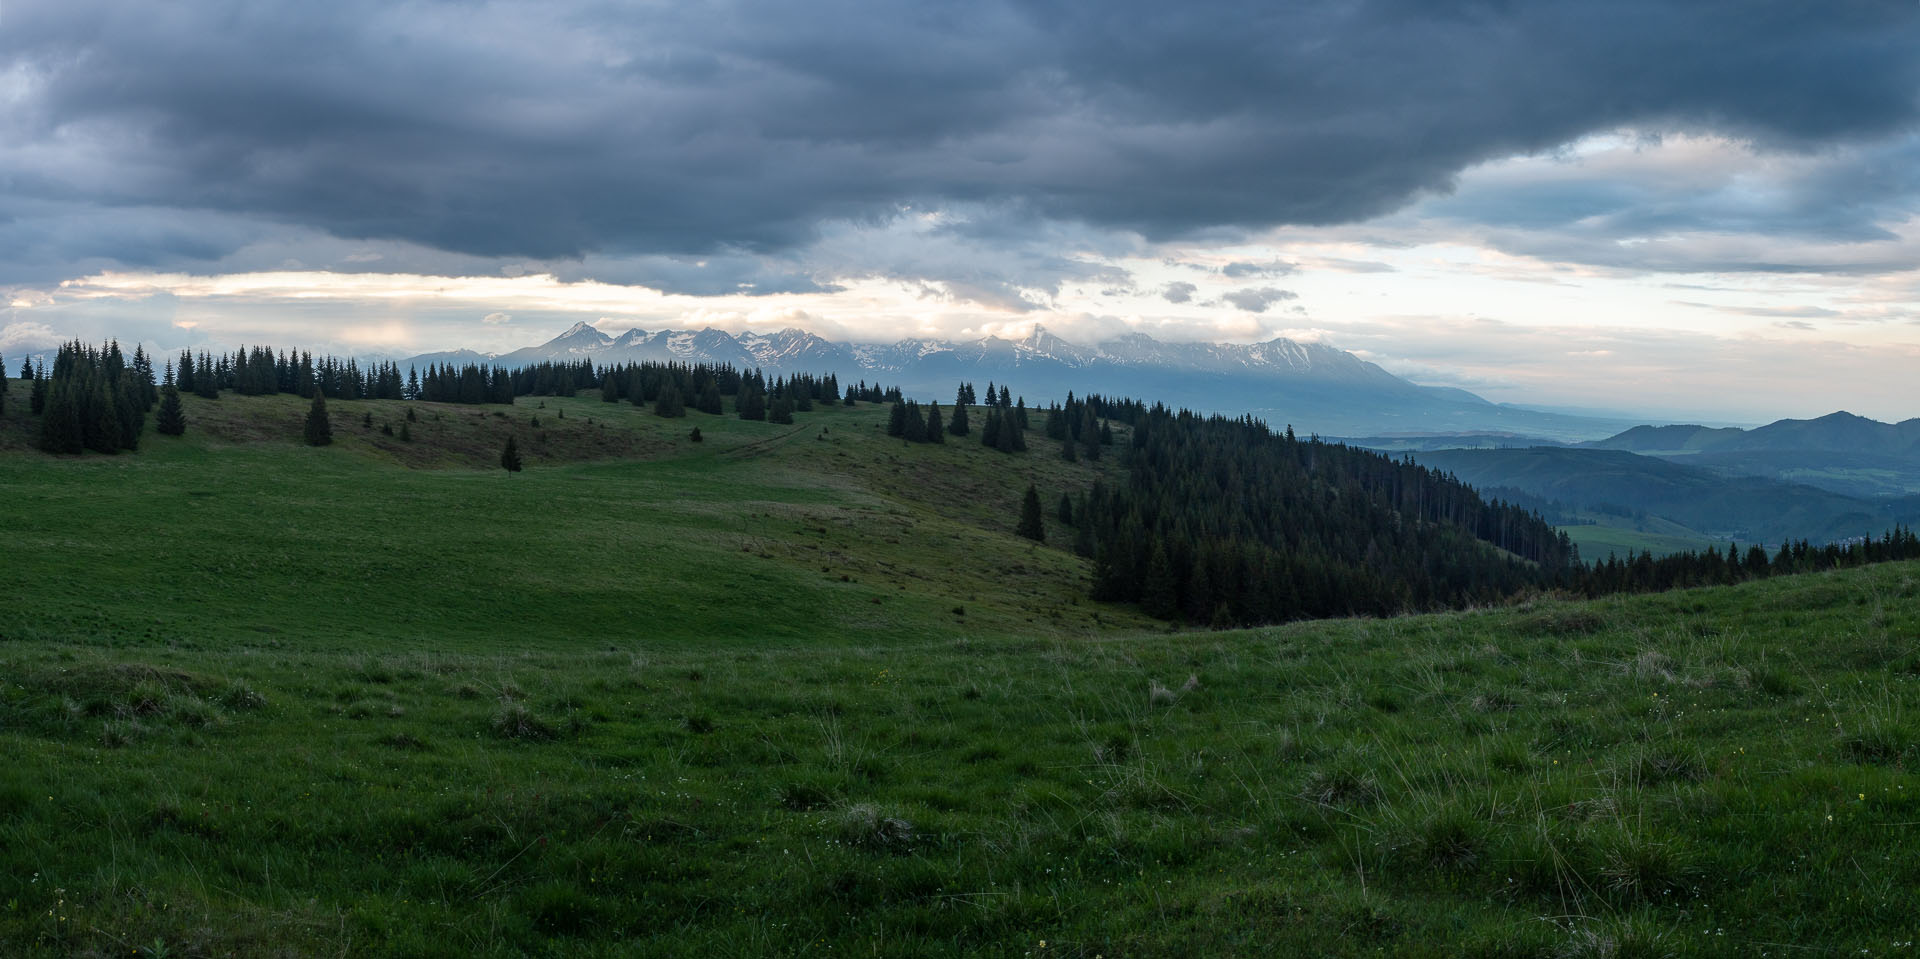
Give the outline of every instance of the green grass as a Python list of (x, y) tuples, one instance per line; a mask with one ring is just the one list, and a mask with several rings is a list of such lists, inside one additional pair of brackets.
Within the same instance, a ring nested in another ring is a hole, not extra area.
[[(804, 416), (796, 431), (711, 417), (669, 422), (584, 400), (547, 401), (552, 412), (616, 423), (632, 459), (597, 461), (590, 442), (515, 475), (457, 464), (496, 448), (491, 414), (422, 456), (431, 471), (350, 433), (332, 450), (206, 434), (130, 456), (56, 460), (21, 451), (0, 456), (8, 538), (0, 646), (0, 951), (10, 955), (1464, 955), (1503, 956), (1898, 954), (1914, 938), (1920, 810), (1920, 563), (1661, 595), (1234, 632), (1165, 634), (1127, 610), (1079, 601), (1084, 564), (1008, 535), (1026, 481), (1054, 491), (1094, 475), (1045, 451), (1010, 460), (972, 445), (909, 448), (879, 436), (874, 408)], [(677, 441), (696, 422), (709, 439), (696, 449)]]
[(1702, 536), (1667, 534), (1600, 525), (1575, 525), (1559, 527), (1578, 547), (1582, 559), (1589, 562), (1605, 560), (1610, 555), (1623, 561), (1642, 552), (1649, 552), (1656, 558), (1683, 552), (1697, 552), (1710, 547), (1724, 551), (1727, 543)]

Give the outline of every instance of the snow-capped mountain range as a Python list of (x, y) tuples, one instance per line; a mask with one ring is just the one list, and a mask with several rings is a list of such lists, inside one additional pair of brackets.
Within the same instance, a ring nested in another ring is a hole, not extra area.
[(1419, 386), (1336, 347), (1281, 338), (1251, 344), (1162, 342), (1138, 332), (1090, 345), (1071, 343), (1038, 326), (1026, 338), (961, 341), (907, 339), (885, 344), (841, 344), (800, 329), (736, 335), (710, 328), (696, 331), (632, 329), (613, 337), (583, 321), (546, 343), (501, 354), (466, 351), (426, 354), (401, 361), (402, 367), (446, 363), (518, 367), (550, 361), (723, 363), (776, 375), (800, 372), (836, 375), (845, 383), (861, 380), (899, 386), (910, 395), (947, 401), (961, 381), (1004, 384), (1032, 404), (1064, 399), (1068, 391), (1134, 397), (1207, 412), (1257, 415), (1273, 423), (1329, 434), (1354, 435), (1392, 431), (1503, 431), (1571, 439), (1599, 438), (1621, 429), (1621, 424), (1495, 405), (1463, 390)]

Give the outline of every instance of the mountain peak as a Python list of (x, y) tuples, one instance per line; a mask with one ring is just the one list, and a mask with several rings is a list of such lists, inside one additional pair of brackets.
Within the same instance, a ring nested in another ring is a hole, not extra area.
[(607, 335), (588, 323), (581, 320), (548, 343), (559, 343), (563, 341), (588, 343), (602, 345), (613, 342), (613, 338)]

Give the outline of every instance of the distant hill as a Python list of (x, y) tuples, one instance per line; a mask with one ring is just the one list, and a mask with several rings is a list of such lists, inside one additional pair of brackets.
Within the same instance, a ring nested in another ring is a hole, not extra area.
[(1538, 447), (1527, 449), (1476, 449), (1414, 452), (1412, 457), (1424, 465), (1449, 472), (1478, 489), (1508, 487), (1571, 507), (1600, 508), (1617, 513), (1645, 512), (1711, 538), (1774, 543), (1787, 539), (1827, 542), (1880, 533), (1898, 523), (1912, 524), (1920, 515), (1920, 496), (1903, 500), (1867, 499), (1761, 477), (1731, 475), (1660, 458), (1616, 450)]
[(1587, 448), (1626, 451), (1667, 458), (1728, 475), (1767, 477), (1859, 497), (1885, 497), (1920, 492), (1920, 417), (1891, 425), (1842, 411), (1810, 420), (1785, 419), (1751, 430), (1694, 426), (1639, 426), (1603, 440), (1577, 444)]
[(399, 361), (403, 367), (443, 363), (491, 363), (515, 368), (548, 361), (724, 363), (771, 373), (830, 372), (847, 381), (880, 381), (919, 396), (946, 401), (960, 381), (1008, 385), (1031, 402), (1064, 400), (1067, 392), (1156, 397), (1172, 406), (1231, 415), (1252, 414), (1280, 427), (1291, 425), (1303, 434), (1346, 435), (1417, 432), (1490, 432), (1567, 441), (1595, 439), (1628, 424), (1496, 405), (1461, 389), (1420, 386), (1335, 347), (1280, 338), (1254, 344), (1165, 343), (1138, 332), (1088, 346), (1069, 342), (1040, 327), (1021, 340), (986, 338), (969, 341), (906, 339), (884, 344), (842, 344), (799, 329), (735, 335), (719, 330), (630, 330), (615, 336), (581, 322), (546, 343), (496, 355), (464, 351), (424, 354)]

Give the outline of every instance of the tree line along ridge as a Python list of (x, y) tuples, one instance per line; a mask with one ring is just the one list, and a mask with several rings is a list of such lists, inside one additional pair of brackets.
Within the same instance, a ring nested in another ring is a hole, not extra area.
[[(1920, 557), (1920, 538), (1904, 527), (1848, 545), (1785, 543), (1772, 552), (1758, 545), (1583, 563), (1568, 537), (1522, 504), (1484, 497), (1455, 476), (1376, 452), (1272, 430), (1252, 417), (1207, 416), (1137, 400), (1073, 395), (1038, 409), (989, 382), (983, 402), (970, 383), (959, 384), (950, 409), (904, 397), (899, 389), (861, 382), (843, 388), (834, 374), (775, 376), (724, 364), (548, 362), (517, 368), (433, 365), (422, 371), (255, 346), (220, 355), (185, 352), (158, 372), (141, 346), (128, 358), (113, 340), (97, 348), (76, 341), (60, 346), (51, 365), (22, 362), (42, 450), (59, 454), (136, 450), (150, 410), (163, 436), (185, 432), (179, 392), (201, 396), (293, 394), (313, 399), (302, 439), (312, 446), (330, 442), (326, 399), (383, 399), (468, 404), (511, 404), (516, 397), (597, 393), (604, 403), (632, 403), (665, 417), (732, 412), (743, 419), (785, 424), (820, 404), (890, 403), (886, 433), (912, 445), (977, 436), (982, 446), (1011, 455), (1026, 453), (1035, 418), (1064, 461), (1097, 460), (1117, 448), (1125, 481), (1060, 491), (1056, 516), (1068, 549), (1090, 561), (1089, 595), (1096, 600), (1134, 603), (1156, 618), (1223, 627), (1351, 615), (1381, 616), (1498, 603), (1531, 593), (1557, 591), (1589, 596), (1731, 583), (1782, 574)], [(1038, 542), (1047, 538), (1038, 489), (1029, 485), (1011, 529)], [(521, 469), (521, 453), (510, 437), (499, 461), (509, 472)], [(0, 375), (0, 410), (9, 389)]]

